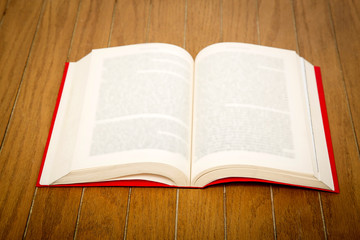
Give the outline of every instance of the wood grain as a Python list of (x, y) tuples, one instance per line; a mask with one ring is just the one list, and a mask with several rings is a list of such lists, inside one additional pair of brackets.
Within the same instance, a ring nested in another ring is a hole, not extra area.
[(23, 73), (25, 68), (38, 23), (43, 4), (43, 0), (28, 1), (14, 0), (8, 4), (5, 15), (6, 1), (2, 1), (0, 7), (0, 24), (0, 73), (0, 111), (1, 115), (0, 122), (0, 149), (9, 120), (12, 110), (22, 78)]
[(132, 188), (130, 203), (130, 207), (128, 219), (127, 235), (127, 239), (140, 239), (144, 238), (149, 239), (170, 239), (174, 238), (175, 234), (176, 208), (176, 189), (152, 188)]
[(274, 234), (270, 188), (267, 184), (245, 183), (240, 183), (238, 184), (232, 184), (226, 185), (226, 207), (227, 239), (238, 239), (240, 235), (243, 239), (270, 239), (274, 237)]
[[(301, 238), (310, 239), (324, 238), (325, 235), (323, 225), (319, 200), (317, 192), (306, 190), (299, 191), (293, 188), (273, 186), (273, 201), (275, 216), (276, 234), (279, 239), (290, 239)], [(291, 1), (259, 1), (259, 27), (260, 43), (267, 46), (284, 48), (297, 51), (297, 43), (293, 9)]]
[[(79, 12), (76, 5), (74, 9), (78, 13), (76, 27), (72, 38), (72, 45), (70, 54), (68, 60), (73, 61), (78, 60), (90, 52), (93, 48), (106, 47), (110, 32), (112, 20), (112, 15), (114, 4), (114, 0), (104, 1), (95, 1), (83, 0), (80, 5)], [(62, 224), (64, 228), (57, 228), (53, 232), (52, 237), (70, 236), (74, 236), (75, 232), (74, 227), (76, 223), (82, 190), (81, 188), (74, 188), (67, 196), (69, 202), (61, 208), (52, 207), (52, 213), (45, 208), (42, 208), (43, 205), (53, 206), (62, 205), (63, 201), (58, 192), (63, 191), (59, 188), (52, 188), (44, 191), (40, 188), (34, 202), (34, 209), (39, 209), (30, 216), (29, 229), (29, 233), (34, 233), (29, 238), (38, 238), (43, 233), (43, 229), (47, 228), (50, 229), (54, 228), (53, 219), (57, 219), (61, 216), (60, 221), (71, 223), (70, 225)], [(83, 197), (84, 206), (88, 207), (82, 213), (86, 216), (90, 214), (87, 212), (92, 210), (87, 201), (92, 201), (95, 203), (102, 203), (102, 195), (99, 189), (99, 194), (94, 194), (92, 197), (87, 194)], [(84, 221), (79, 223), (81, 231), (77, 236), (88, 235), (86, 227), (94, 223), (91, 219), (84, 219)], [(92, 231), (98, 230), (99, 235), (102, 229), (97, 226), (93, 226)], [(44, 222), (41, 226), (36, 223), (40, 220)], [(68, 50), (63, 52), (67, 57)], [(70, 29), (73, 29), (75, 25), (74, 23)], [(96, 192), (95, 188), (92, 192)], [(57, 77), (60, 79), (61, 75)], [(68, 214), (61, 214), (65, 212)]]
[(320, 206), (318, 195), (317, 191), (306, 190), (298, 191), (299, 189), (287, 187), (281, 187), (277, 186), (273, 187), (274, 205), (277, 238), (282, 239), (324, 239), (325, 235)]
[(54, 239), (60, 237), (64, 239), (72, 239), (74, 235), (77, 218), (78, 207), (81, 195), (77, 193), (79, 189), (73, 188), (40, 188), (37, 190), (35, 202), (32, 209), (32, 213), (30, 216), (29, 226), (26, 232), (25, 239)]
[(339, 239), (344, 238), (351, 239), (355, 239), (359, 238), (360, 218), (359, 214), (360, 210), (360, 184), (360, 163), (356, 145), (354, 140), (354, 136), (343, 79), (341, 68), (337, 52), (337, 47), (331, 21), (331, 16), (329, 10), (329, 6), (327, 1), (296, 1), (294, 6), (298, 33), (300, 51), (304, 57), (314, 64), (321, 66), (322, 70), (323, 82), (333, 144), (334, 148), (335, 160), (338, 174), (340, 187), (340, 194), (334, 194), (322, 193), (321, 197), (323, 201), (324, 214), (328, 239)]
[(293, 50), (297, 51), (297, 43), (295, 27), (293, 11), (291, 1), (285, 1), (277, 0), (273, 1), (259, 0), (258, 3), (258, 10), (259, 16), (258, 20), (259, 28), (259, 34), (260, 44), (272, 47), (275, 47)]
[(110, 45), (113, 46), (127, 45), (130, 44), (142, 43), (146, 42), (147, 34), (148, 21), (150, 8), (150, 0), (134, 0), (130, 1), (126, 0), (118, 0), (116, 6), (116, 13), (115, 13), (113, 26)]
[(360, 33), (360, 1), (337, 1), (331, 0), (330, 2), (331, 12), (337, 44), (340, 61), (344, 79), (344, 83), (348, 97), (352, 118), (357, 139), (358, 148), (360, 148), (360, 93), (360, 86), (358, 80), (360, 76), (360, 68), (358, 63), (360, 62), (360, 43), (359, 39)]
[(82, 0), (80, 5), (77, 22), (72, 41), (71, 51), (69, 52), (69, 56), (68, 61), (77, 61), (79, 60), (91, 52), (92, 49), (103, 48), (108, 47), (109, 37), (110, 37), (113, 18), (113, 13), (115, 5), (115, 0)]
[(178, 216), (177, 239), (224, 239), (225, 235), (224, 226), (224, 207), (223, 186), (214, 186), (203, 189), (180, 189), (179, 196)]
[(212, 0), (208, 1), (204, 0), (199, 1), (197, 0), (188, 0), (187, 5), (187, 16), (186, 31), (185, 46), (187, 51), (195, 58), (198, 52), (207, 46), (214, 43), (221, 41), (221, 2), (218, 0)]
[(75, 23), (78, 1), (57, 1), (46, 2), (44, 13), (34, 43), (32, 53), (28, 62), (22, 85), (14, 113), (0, 157), (0, 204), (1, 208), (0, 217), (0, 231), (3, 239), (18, 239), (22, 237), (33, 197), (35, 185), (50, 125), (51, 118), (63, 70), (71, 40), (72, 30), (70, 26), (74, 26)]
[[(226, 185), (226, 221), (227, 239), (238, 239), (239, 235), (246, 239), (269, 239), (274, 236), (270, 189), (268, 185), (258, 184), (240, 183)], [(256, 44), (259, 40), (258, 35), (257, 12), (258, 12), (256, 1), (242, 0), (243, 1), (225, 0), (222, 6), (222, 40), (225, 42), (243, 42)]]
[(170, 0), (152, 0), (152, 8), (150, 21), (149, 25), (149, 29), (148, 42), (155, 42), (168, 43), (176, 45), (184, 48), (185, 24), (185, 16), (186, 12), (185, 5), (185, 0), (177, 1), (177, 4)]
[(119, 188), (103, 187), (101, 188), (85, 188), (84, 191), (83, 200), (80, 211), (80, 215), (76, 235), (76, 239), (123, 239), (125, 227), (127, 209), (128, 195), (129, 191), (128, 188)]
[(222, 4), (222, 41), (227, 42), (239, 42), (257, 44), (259, 40), (258, 36), (257, 15), (258, 10), (256, 1), (246, 0), (224, 0)]

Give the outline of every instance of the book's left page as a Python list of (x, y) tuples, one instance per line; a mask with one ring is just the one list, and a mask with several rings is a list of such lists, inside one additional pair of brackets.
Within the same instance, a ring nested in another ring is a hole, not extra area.
[(94, 50), (86, 57), (75, 63), (70, 63), (43, 171), (40, 184), (62, 184), (129, 179), (150, 180), (172, 185), (189, 185), (190, 172), (191, 121), (192, 106), (193, 58), (184, 50), (172, 44), (141, 44), (112, 48)]

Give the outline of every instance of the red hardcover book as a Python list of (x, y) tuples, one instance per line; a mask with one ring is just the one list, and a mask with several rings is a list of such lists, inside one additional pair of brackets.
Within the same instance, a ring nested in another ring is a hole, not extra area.
[[(186, 51), (176, 46), (165, 44), (141, 44), (96, 50), (76, 63), (66, 63), (37, 182), (37, 187), (92, 186), (125, 186), (201, 188), (216, 184), (235, 182), (260, 182), (282, 184), (334, 192), (339, 192), (338, 182), (322, 83), (320, 68), (314, 67), (292, 51), (239, 43), (218, 43), (210, 46), (201, 51), (194, 62)], [(179, 104), (188, 104), (188, 121), (184, 121), (179, 114)]]

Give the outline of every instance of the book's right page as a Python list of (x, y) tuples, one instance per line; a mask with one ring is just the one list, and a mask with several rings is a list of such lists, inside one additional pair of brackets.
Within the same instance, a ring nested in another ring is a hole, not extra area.
[[(228, 177), (249, 177), (302, 185), (312, 181), (319, 176), (319, 172), (311, 123), (308, 100), (307, 88), (304, 78), (301, 58), (293, 51), (241, 43), (218, 43), (203, 49), (198, 55), (195, 61), (194, 109), (193, 120), (192, 177), (192, 184), (198, 186), (206, 185), (215, 178)], [(300, 176), (301, 181), (294, 180), (293, 176)], [(325, 187), (321, 184), (313, 187)]]

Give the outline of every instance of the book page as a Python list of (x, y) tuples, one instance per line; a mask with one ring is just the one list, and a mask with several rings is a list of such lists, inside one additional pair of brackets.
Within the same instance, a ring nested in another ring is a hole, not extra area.
[(86, 91), (86, 105), (83, 109), (82, 118), (83, 125), (80, 130), (79, 135), (77, 159), (83, 159), (73, 164), (73, 169), (139, 162), (153, 162), (169, 164), (181, 169), (189, 175), (190, 144), (193, 65), (193, 59), (186, 51), (176, 46), (165, 44), (140, 44), (127, 46), (97, 50), (92, 51), (91, 75)]
[(295, 52), (291, 51), (238, 43), (219, 43), (211, 46), (200, 52), (195, 61), (194, 117), (192, 165), (192, 176), (194, 177), (204, 171), (230, 165), (254, 166), (279, 169), (288, 171), (299, 172), (310, 175), (314, 173), (313, 162), (312, 144), (308, 142), (310, 134), (306, 104), (303, 103), (305, 95), (301, 77), (299, 59)]
[[(312, 125), (312, 130), (314, 137), (314, 144), (316, 147), (316, 165), (315, 167), (319, 170), (319, 174), (318, 178), (322, 180), (329, 188), (334, 190), (334, 182), (332, 174), (337, 174), (332, 172), (330, 162), (330, 156), (329, 152), (332, 149), (328, 149), (327, 144), (331, 144), (331, 142), (327, 143), (325, 132), (323, 119), (323, 115), (320, 104), (319, 99), (319, 90), (317, 86), (317, 81), (315, 75), (314, 66), (310, 63), (303, 59), (304, 70), (306, 77), (307, 88), (308, 90), (309, 102)], [(317, 80), (320, 81), (320, 79)]]
[(51, 138), (46, 156), (46, 159), (42, 173), (40, 184), (48, 185), (67, 174), (71, 169), (72, 161), (74, 154), (77, 136), (76, 134), (77, 130), (80, 126), (80, 116), (79, 111), (82, 107), (84, 103), (84, 92), (78, 90), (82, 88), (86, 83), (91, 59), (91, 55), (87, 55), (77, 62), (70, 63), (67, 72), (65, 73), (66, 79), (61, 96), (61, 100), (56, 113), (56, 120), (54, 123), (53, 130), (51, 134)]

